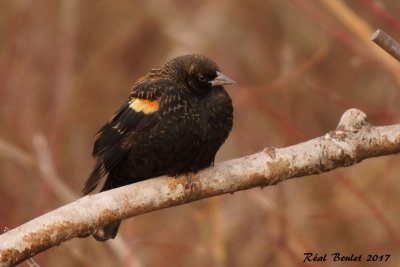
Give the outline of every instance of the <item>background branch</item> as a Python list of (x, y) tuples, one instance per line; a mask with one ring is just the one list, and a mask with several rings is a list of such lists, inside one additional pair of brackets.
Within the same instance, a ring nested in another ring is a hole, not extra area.
[(374, 42), (389, 54), (393, 57), (399, 61), (400, 61), (400, 44), (382, 30), (378, 29), (373, 33), (372, 37), (372, 41)]
[(183, 204), (205, 198), (255, 187), (262, 187), (276, 184), (287, 179), (322, 173), (340, 167), (350, 166), (367, 158), (400, 153), (400, 125), (376, 127), (370, 125), (364, 113), (356, 109), (350, 109), (344, 113), (336, 129), (321, 137), (289, 147), (279, 149), (275, 148), (267, 148), (260, 152), (249, 156), (224, 162), (192, 175), (192, 187), (187, 182), (187, 177), (183, 175), (177, 178), (163, 177), (148, 180), (94, 195), (84, 197), (76, 201), (41, 216), (5, 233), (0, 236), (0, 264), (5, 266), (17, 264), (38, 253), (72, 238), (88, 234), (111, 221), (126, 218), (156, 210)]

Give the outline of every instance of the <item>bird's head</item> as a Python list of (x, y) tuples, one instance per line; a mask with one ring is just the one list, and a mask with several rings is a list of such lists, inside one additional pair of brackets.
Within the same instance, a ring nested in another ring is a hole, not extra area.
[(204, 56), (191, 54), (177, 57), (166, 63), (164, 67), (174, 78), (177, 82), (183, 85), (193, 92), (200, 94), (206, 94), (212, 90), (213, 88), (236, 83), (232, 79), (220, 72), (220, 71), (216, 64), (211, 60)]

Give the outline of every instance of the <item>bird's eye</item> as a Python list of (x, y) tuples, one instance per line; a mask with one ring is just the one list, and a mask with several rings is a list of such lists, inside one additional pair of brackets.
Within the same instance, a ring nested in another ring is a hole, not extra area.
[(198, 78), (199, 81), (205, 83), (203, 82), (207, 82), (207, 80), (206, 76), (202, 75), (204, 74), (200, 74), (199, 73)]

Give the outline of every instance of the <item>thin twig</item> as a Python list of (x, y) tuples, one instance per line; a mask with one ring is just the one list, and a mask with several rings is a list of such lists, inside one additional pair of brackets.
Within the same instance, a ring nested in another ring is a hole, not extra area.
[(372, 37), (372, 41), (374, 42), (384, 50), (392, 56), (399, 61), (400, 61), (400, 44), (383, 31), (379, 29), (373, 33)]
[(70, 202), (74, 200), (79, 196), (72, 191), (66, 184), (58, 175), (55, 169), (50, 152), (47, 141), (43, 135), (35, 135), (33, 139), (33, 145), (35, 149), (37, 160), (38, 167), (41, 173), (44, 180), (59, 197), (65, 202)]
[(28, 153), (24, 151), (16, 146), (4, 140), (0, 139), (0, 155), (4, 155), (5, 157), (9, 158), (14, 161), (23, 165), (24, 166), (31, 166), (35, 164), (34, 158)]

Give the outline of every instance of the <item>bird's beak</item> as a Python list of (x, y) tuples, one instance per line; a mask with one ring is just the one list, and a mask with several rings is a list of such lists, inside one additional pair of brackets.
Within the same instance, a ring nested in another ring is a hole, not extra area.
[(229, 84), (233, 84), (237, 83), (233, 80), (229, 78), (229, 77), (218, 71), (217, 72), (217, 77), (212, 80), (211, 83), (213, 87), (218, 86), (220, 86)]

